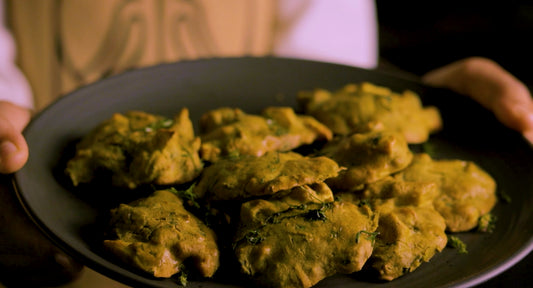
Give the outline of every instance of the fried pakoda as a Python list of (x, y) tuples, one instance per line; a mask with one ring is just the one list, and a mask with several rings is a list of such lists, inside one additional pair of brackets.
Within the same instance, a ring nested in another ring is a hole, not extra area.
[(356, 133), (352, 135), (343, 137), (339, 137), (328, 143), (320, 150), (320, 154), (335, 160), (338, 164), (346, 169), (340, 172), (338, 176), (327, 180), (328, 185), (335, 189), (345, 191), (360, 189), (362, 185), (376, 181), (401, 170), (409, 165), (413, 157), (406, 141), (402, 134), (386, 131), (377, 131), (366, 133)]
[[(264, 200), (260, 199), (244, 202), (240, 212), (240, 216), (241, 226), (246, 225), (258, 226), (257, 222), (258, 219), (266, 219), (280, 212), (288, 210), (301, 205), (306, 205), (312, 203), (316, 204), (329, 203), (334, 201), (333, 191), (323, 182), (313, 184), (298, 186), (287, 191), (287, 193), (280, 193), (285, 196), (279, 197), (271, 197), (270, 200)], [(241, 230), (248, 228), (241, 228)]]
[[(113, 185), (133, 189), (143, 185), (167, 185), (196, 181), (185, 191), (159, 190), (149, 197), (116, 207), (111, 213), (111, 230), (103, 245), (124, 262), (158, 277), (171, 277), (185, 268), (195, 267), (203, 277), (212, 277), (219, 265), (219, 247), (232, 265), (228, 273), (239, 267), (244, 276), (259, 287), (310, 287), (327, 277), (337, 274), (351, 274), (366, 267), (376, 272), (377, 278), (389, 281), (413, 271), (444, 248), (448, 240), (446, 233), (470, 230), (478, 225), (478, 219), (489, 212), (496, 203), (496, 185), (491, 176), (472, 162), (457, 160), (434, 160), (425, 154), (413, 154), (408, 144), (421, 144), (442, 127), (439, 111), (434, 107), (423, 107), (418, 95), (410, 91), (399, 93), (368, 83), (346, 85), (336, 92), (323, 89), (300, 92), (297, 100), (304, 114), (298, 114), (291, 107), (269, 107), (257, 114), (248, 114), (238, 108), (222, 107), (202, 114), (199, 123), (200, 135), (195, 137), (187, 109), (183, 109), (173, 120), (139, 111), (117, 114), (99, 126), (78, 144), (75, 157), (68, 162), (66, 171), (75, 185), (109, 177)], [(185, 209), (204, 216), (211, 229)]]
[(268, 107), (259, 115), (246, 114), (242, 110), (235, 108), (220, 108), (203, 114), (200, 120), (201, 136), (202, 141), (201, 152), (202, 159), (212, 162), (229, 155), (247, 155), (260, 156), (269, 151), (288, 151), (303, 145), (312, 143), (318, 140), (328, 140), (332, 139), (332, 133), (327, 127), (308, 115), (297, 115), (291, 107)]
[(435, 183), (412, 182), (406, 182), (390, 177), (371, 184), (359, 195), (342, 193), (337, 197), (352, 201), (359, 205), (366, 204), (372, 207), (379, 215), (379, 224), (377, 230), (376, 244), (368, 265), (374, 269), (381, 279), (390, 281), (416, 269), (423, 263), (429, 261), (436, 253), (442, 251), (447, 242), (445, 219), (433, 208), (433, 202), (439, 192)]
[(377, 218), (368, 207), (359, 207), (351, 203), (342, 201), (326, 202), (321, 201), (334, 198), (326, 185), (318, 184), (313, 187), (296, 187), (286, 197), (275, 200), (252, 200), (243, 204), (241, 210), (241, 226), (237, 233), (235, 244), (235, 253), (243, 273), (249, 276), (259, 287), (311, 287), (326, 277), (338, 274), (350, 274), (360, 270), (371, 254), (377, 222)]
[(478, 225), (479, 218), (492, 210), (497, 201), (496, 188), (496, 182), (487, 172), (473, 162), (460, 160), (433, 160), (428, 154), (419, 154), (414, 157), (411, 165), (399, 173), (398, 177), (407, 181), (428, 182), (433, 182), (438, 185), (440, 193), (436, 198), (434, 202), (435, 209), (445, 218), (448, 232), (460, 232), (470, 230)]
[(169, 277), (182, 271), (185, 260), (190, 262), (202, 277), (212, 277), (219, 265), (219, 253), (214, 232), (192, 214), (185, 210), (182, 200), (175, 194), (167, 190), (159, 190), (149, 197), (135, 201), (129, 204), (123, 204), (112, 210), (110, 223), (112, 239), (103, 240), (105, 248), (124, 262), (149, 273), (156, 277)]
[(268, 152), (260, 157), (244, 155), (238, 157), (222, 159), (205, 168), (195, 188), (194, 192), (197, 196), (211, 201), (232, 200), (244, 200), (249, 198), (272, 195), (299, 186), (322, 182), (326, 179), (337, 176), (341, 169), (336, 162), (326, 157), (306, 157), (294, 152)]
[(110, 176), (112, 183), (116, 186), (133, 189), (142, 184), (154, 184), (163, 185), (184, 183), (192, 180), (198, 176), (204, 166), (199, 156), (200, 139), (194, 136), (193, 126), (187, 109), (182, 109), (173, 120), (139, 111), (130, 111), (124, 114), (116, 113), (109, 119), (101, 124), (78, 143), (75, 156), (67, 162), (66, 172), (76, 187), (81, 183), (88, 183), (99, 177)]
[(327, 126), (336, 134), (346, 135), (356, 132), (366, 132), (372, 130), (376, 127), (384, 126), (387, 130), (398, 132), (403, 134), (409, 143), (421, 143), (426, 141), (431, 133), (438, 130), (442, 125), (439, 111), (434, 107), (423, 107), (418, 95), (411, 91), (406, 91), (401, 94), (392, 92), (389, 88), (377, 86), (365, 82), (358, 85), (354, 84), (347, 85), (338, 91), (333, 92), (323, 89), (317, 89), (313, 91), (301, 91), (298, 97), (298, 101), (306, 113), (314, 117)]

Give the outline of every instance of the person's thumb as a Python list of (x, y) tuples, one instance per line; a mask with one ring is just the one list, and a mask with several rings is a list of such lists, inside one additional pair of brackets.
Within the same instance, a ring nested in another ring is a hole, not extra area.
[(28, 158), (28, 146), (21, 132), (28, 122), (30, 117), (30, 111), (26, 109), (7, 102), (0, 102), (0, 174), (7, 174), (15, 172), (24, 166)]

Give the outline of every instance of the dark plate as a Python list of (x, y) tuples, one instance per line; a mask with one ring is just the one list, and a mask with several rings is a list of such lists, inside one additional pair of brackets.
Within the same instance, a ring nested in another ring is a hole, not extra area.
[[(526, 256), (533, 248), (533, 192), (533, 175), (529, 166), (533, 161), (533, 152), (519, 134), (504, 128), (489, 113), (467, 99), (445, 90), (427, 88), (419, 83), (391, 75), (339, 65), (287, 59), (267, 58), (238, 58), (205, 60), (162, 65), (129, 72), (84, 87), (62, 98), (39, 114), (25, 130), (31, 156), (26, 166), (15, 174), (15, 183), (21, 202), (35, 221), (54, 242), (89, 267), (105, 275), (133, 286), (178, 287), (172, 279), (160, 280), (148, 277), (119, 264), (101, 251), (101, 222), (110, 207), (116, 204), (112, 199), (81, 198), (70, 187), (61, 172), (64, 159), (70, 155), (72, 144), (113, 113), (135, 109), (171, 116), (182, 107), (188, 107), (195, 125), (202, 112), (222, 106), (240, 107), (247, 112), (254, 113), (269, 105), (295, 105), (296, 91), (318, 87), (336, 89), (350, 82), (368, 81), (389, 87), (400, 92), (407, 88), (419, 93), (425, 104), (438, 106), (443, 116), (444, 129), (429, 140), (435, 157), (472, 160), (488, 171), (497, 181), (499, 191), (509, 195), (513, 201), (509, 203), (499, 203), (493, 213), (499, 218), (495, 230), (492, 234), (464, 233), (458, 235), (468, 246), (468, 254), (458, 254), (456, 250), (447, 248), (414, 272), (389, 283), (371, 283), (357, 276), (335, 276), (320, 282), (317, 287), (462, 287), (478, 284), (504, 271)], [(236, 276), (220, 275), (218, 282), (192, 281), (188, 287), (232, 287)], [(93, 196), (102, 192), (95, 189)]]

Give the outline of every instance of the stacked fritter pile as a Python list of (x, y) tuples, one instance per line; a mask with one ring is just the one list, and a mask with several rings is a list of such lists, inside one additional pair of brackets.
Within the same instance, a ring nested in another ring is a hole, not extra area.
[[(302, 92), (297, 96), (303, 110), (299, 115), (290, 107), (268, 107), (259, 114), (248, 114), (238, 108), (224, 107), (206, 112), (200, 119), (200, 136), (194, 136), (186, 108), (173, 120), (140, 112), (115, 115), (80, 142), (76, 156), (67, 164), (67, 172), (75, 185), (91, 182), (100, 175), (107, 175), (114, 185), (131, 189), (153, 184), (160, 190), (148, 197), (113, 209), (109, 237), (103, 244), (122, 260), (157, 277), (170, 277), (183, 270), (185, 263), (191, 263), (202, 277), (212, 277), (219, 266), (219, 247), (229, 247), (233, 261), (247, 278), (262, 287), (310, 287), (327, 277), (337, 274), (351, 274), (367, 267), (376, 271), (380, 279), (392, 280), (415, 269), (446, 247), (448, 232), (468, 231), (476, 227), (480, 217), (489, 213), (496, 203), (496, 185), (492, 177), (474, 163), (455, 159), (433, 159), (427, 154), (416, 154), (409, 149), (409, 144), (419, 144), (428, 140), (430, 134), (441, 128), (440, 112), (434, 107), (423, 107), (418, 96), (409, 90), (399, 95), (384, 87), (363, 83), (348, 85), (337, 91), (319, 89)], [(207, 227), (189, 207), (216, 218)], [(173, 184), (193, 184), (187, 193), (170, 193)], [(224, 231), (225, 235), (215, 237), (214, 231)]]

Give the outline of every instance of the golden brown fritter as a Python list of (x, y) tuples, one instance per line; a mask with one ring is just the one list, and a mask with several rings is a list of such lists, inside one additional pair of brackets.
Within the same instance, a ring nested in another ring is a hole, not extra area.
[(423, 182), (405, 181), (396, 175), (387, 177), (377, 182), (366, 185), (364, 190), (351, 194), (356, 196), (360, 199), (364, 199), (373, 205), (380, 205), (389, 200), (392, 199), (396, 206), (422, 206), (433, 207), (434, 200), (438, 197), (440, 192), (436, 183), (430, 182)]
[(401, 206), (395, 208), (388, 213), (383, 211), (379, 219), (379, 223), (377, 231), (378, 235), (372, 256), (369, 263), (379, 274), (380, 279), (391, 281), (405, 274), (413, 271), (423, 263), (428, 261), (445, 247), (447, 242), (447, 237), (445, 233), (446, 226), (443, 218), (436, 210), (431, 207)]
[(426, 141), (431, 133), (440, 129), (442, 124), (439, 112), (435, 107), (423, 107), (418, 95), (411, 91), (406, 91), (401, 94), (392, 92), (389, 88), (378, 86), (365, 82), (360, 84), (350, 84), (337, 91), (332, 92), (324, 89), (318, 89), (311, 91), (301, 91), (298, 97), (298, 101), (306, 113), (314, 117), (327, 126), (336, 134), (346, 135), (356, 132), (366, 132), (382, 125), (388, 130), (402, 133), (409, 143), (421, 143)]
[[(268, 107), (259, 114), (248, 114), (237, 108), (222, 107), (203, 114), (200, 120), (200, 136), (196, 137), (186, 108), (173, 119), (136, 111), (116, 115), (99, 126), (78, 144), (75, 157), (68, 162), (66, 171), (75, 185), (94, 181), (103, 176), (110, 177), (114, 185), (133, 189), (141, 185), (166, 185), (196, 181), (185, 194), (191, 197), (186, 204), (208, 214), (210, 223), (220, 232), (218, 241), (213, 231), (185, 209), (179, 196), (169, 191), (156, 191), (152, 196), (112, 209), (111, 232), (103, 245), (126, 263), (158, 277), (170, 277), (191, 263), (204, 277), (212, 277), (219, 264), (219, 246), (234, 249), (234, 262), (251, 281), (262, 287), (310, 287), (333, 274), (350, 274), (362, 269), (363, 265), (376, 271), (380, 279), (390, 281), (414, 270), (444, 248), (447, 241), (446, 232), (466, 231), (478, 225), (478, 219), (490, 211), (496, 202), (495, 183), (491, 176), (472, 162), (457, 160), (433, 160), (426, 154), (414, 155), (407, 144), (426, 142), (430, 134), (440, 129), (442, 124), (439, 112), (435, 107), (423, 107), (418, 95), (410, 91), (399, 93), (368, 83), (347, 85), (338, 91), (319, 89), (301, 92), (297, 99), (305, 114), (297, 114), (291, 107)], [(290, 151), (308, 144), (319, 152), (306, 156)]]
[(348, 191), (360, 189), (362, 185), (374, 182), (403, 169), (409, 165), (412, 159), (412, 154), (404, 137), (398, 133), (387, 131), (375, 131), (366, 133), (356, 133), (349, 136), (339, 137), (326, 144), (320, 152), (320, 154), (335, 160), (338, 164), (346, 169), (340, 172), (339, 176), (327, 180), (328, 185), (335, 189), (339, 190)]
[(436, 253), (442, 251), (447, 242), (445, 219), (433, 208), (433, 202), (439, 193), (436, 183), (406, 182), (391, 177), (387, 178), (371, 184), (360, 194), (356, 196), (352, 193), (339, 195), (340, 199), (350, 200), (359, 205), (366, 204), (372, 207), (379, 215), (378, 233), (374, 250), (368, 264), (375, 270), (381, 279), (390, 281), (416, 269), (423, 263), (429, 261)]
[(202, 277), (212, 277), (219, 265), (219, 253), (214, 232), (184, 208), (182, 200), (175, 194), (167, 190), (159, 190), (149, 197), (135, 201), (129, 204), (123, 204), (112, 210), (110, 224), (112, 238), (103, 241), (105, 248), (124, 262), (149, 273), (156, 277), (169, 277), (182, 271), (185, 260), (195, 267), (187, 267), (196, 269)]
[(116, 186), (133, 189), (142, 184), (157, 184), (161, 185), (185, 183), (192, 180), (199, 175), (203, 167), (199, 155), (200, 139), (194, 136), (193, 126), (187, 109), (182, 109), (173, 120), (139, 111), (130, 111), (124, 114), (116, 113), (109, 119), (98, 126), (78, 143), (75, 156), (67, 162), (66, 172), (76, 187), (81, 183), (88, 183), (103, 175), (110, 175), (112, 183)]
[(214, 162), (223, 157), (235, 155), (247, 155), (260, 156), (269, 151), (288, 151), (303, 145), (312, 143), (318, 140), (328, 140), (332, 138), (332, 132), (325, 126), (310, 116), (296, 114), (292, 108), (286, 107), (268, 107), (259, 115), (247, 114), (236, 108), (221, 108), (210, 111), (202, 115), (200, 122), (202, 144), (201, 149), (201, 155), (204, 160)]
[(249, 156), (243, 156), (222, 159), (205, 168), (194, 190), (195, 194), (210, 201), (231, 200), (244, 200), (252, 197), (267, 196), (299, 186), (321, 182), (329, 178), (337, 176), (340, 169), (336, 162), (326, 157), (306, 157), (294, 152), (268, 152), (261, 157)]
[(276, 214), (290, 209), (296, 207), (313, 203), (318, 204), (329, 203), (334, 201), (333, 191), (323, 182), (318, 183), (294, 187), (285, 193), (281, 193), (283, 197), (273, 197), (268, 200), (259, 199), (247, 201), (243, 203), (240, 213), (240, 218), (241, 226), (247, 226), (245, 227), (241, 227), (241, 230), (249, 229), (248, 227), (262, 226), (266, 219)]
[(477, 226), (479, 218), (492, 210), (497, 201), (496, 188), (496, 182), (487, 172), (473, 162), (460, 160), (433, 160), (428, 154), (419, 154), (414, 157), (411, 165), (397, 176), (407, 181), (428, 182), (433, 182), (438, 185), (440, 193), (434, 202), (435, 209), (445, 218), (448, 231), (455, 232), (468, 231)]
[[(326, 277), (338, 274), (350, 274), (360, 270), (371, 254), (378, 219), (367, 206), (359, 207), (351, 203), (339, 201), (331, 202), (322, 202), (316, 199), (331, 198), (326, 196), (313, 196), (312, 189), (293, 188), (299, 196), (290, 196), (277, 200), (252, 200), (243, 204), (241, 210), (241, 225), (235, 241), (235, 253), (243, 273), (251, 278), (260, 287), (311, 287)], [(310, 196), (303, 196), (307, 191)]]

